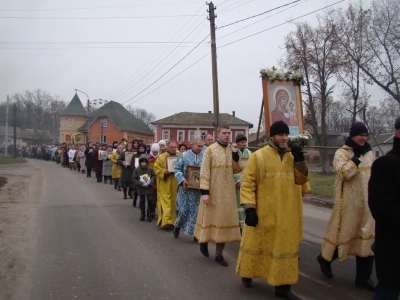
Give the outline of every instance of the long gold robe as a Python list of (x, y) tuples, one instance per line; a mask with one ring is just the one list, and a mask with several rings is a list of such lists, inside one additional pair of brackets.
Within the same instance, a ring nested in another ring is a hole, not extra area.
[[(306, 189), (309, 176), (304, 175), (296, 169), (292, 154), (288, 151), (281, 157), (277, 150), (268, 145), (250, 156), (243, 174), (241, 190), (241, 202), (246, 208), (255, 207), (258, 215), (258, 224), (255, 228), (245, 225), (241, 242), (236, 271), (239, 276), (249, 278), (264, 278), (269, 284), (277, 286), (296, 283), (298, 279), (298, 259), (299, 245), (302, 235), (302, 202), (301, 198), (302, 184)], [(296, 163), (302, 165), (305, 170), (305, 163)]]
[(375, 226), (375, 222), (370, 212), (368, 205), (368, 182), (370, 177), (371, 167), (374, 160), (374, 154), (370, 151), (360, 157), (361, 162), (358, 167), (351, 159), (354, 154), (353, 149), (345, 145), (336, 151), (333, 162), (334, 168), (336, 173), (335, 190), (335, 202), (322, 245), (322, 257), (331, 262), (335, 249), (338, 248), (339, 260), (343, 261), (347, 259), (349, 255), (356, 255), (362, 257), (373, 256), (371, 246), (375, 238), (374, 234)]
[[(167, 157), (173, 156), (166, 152), (158, 156), (154, 164), (154, 171), (156, 175), (157, 179), (157, 209), (158, 219), (157, 226), (164, 226), (168, 224), (174, 225), (176, 218), (176, 200), (178, 185), (173, 172), (169, 175), (165, 175), (164, 171), (167, 169)], [(174, 156), (179, 157), (180, 153), (178, 151)]]
[(211, 203), (207, 206), (201, 201), (200, 203), (194, 235), (200, 243), (205, 243), (211, 241), (218, 243), (240, 241), (240, 232), (234, 181), (233, 174), (241, 173), (242, 169), (241, 161), (237, 162), (233, 161), (231, 146), (224, 147), (217, 142), (206, 148), (200, 170), (200, 189), (209, 190), (209, 194)]

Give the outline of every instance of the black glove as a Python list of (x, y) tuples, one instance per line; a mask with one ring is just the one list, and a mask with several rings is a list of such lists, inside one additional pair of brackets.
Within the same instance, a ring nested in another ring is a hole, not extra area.
[(358, 148), (353, 148), (354, 156), (358, 158), (360, 157), (362, 153), (362, 148), (360, 147), (356, 147)]
[(291, 152), (294, 158), (294, 162), (301, 162), (305, 160), (303, 152), (303, 149), (299, 146), (295, 145), (291, 148)]
[(256, 227), (256, 226), (258, 223), (258, 216), (255, 208), (249, 208), (245, 210), (246, 217), (245, 220), (245, 224), (249, 226)]

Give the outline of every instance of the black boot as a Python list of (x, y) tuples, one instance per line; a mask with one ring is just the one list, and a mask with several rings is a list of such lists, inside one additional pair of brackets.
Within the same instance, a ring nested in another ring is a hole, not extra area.
[(209, 257), (208, 244), (209, 243), (199, 243), (200, 245), (200, 251), (205, 257)]
[(123, 199), (127, 199), (127, 188), (123, 188), (123, 193), (124, 195)]
[(131, 187), (130, 186), (128, 193), (129, 196), (132, 200), (133, 198), (133, 191)]
[(317, 256), (317, 260), (320, 265), (321, 272), (327, 277), (329, 278), (333, 278), (333, 276), (331, 266), (331, 262), (328, 261), (323, 258), (321, 254)]
[(118, 184), (118, 180), (116, 179), (114, 179), (114, 189), (117, 189)]
[(252, 278), (248, 278), (242, 277), (242, 282), (245, 287), (250, 288), (252, 287)]
[(147, 211), (147, 221), (150, 222), (152, 221), (151, 211), (149, 208)]
[(85, 174), (85, 170), (82, 170), (82, 174)]
[(287, 300), (300, 300), (302, 299), (291, 292), (291, 285), (283, 285), (281, 286), (276, 286), (275, 289), (275, 297)]
[(113, 181), (111, 177), (109, 177), (110, 181), (110, 185), (113, 185)]
[[(136, 199), (133, 199), (132, 205), (134, 206), (132, 207), (136, 207), (137, 206), (137, 202)], [(132, 198), (130, 194), (129, 196)]]
[(104, 176), (104, 184), (107, 184), (107, 176)]
[(176, 239), (177, 238), (179, 237), (180, 229), (179, 227), (175, 227), (173, 231), (173, 235)]
[(144, 221), (145, 219), (145, 212), (143, 211), (141, 211), (141, 214), (140, 221)]
[(356, 256), (356, 274), (355, 285), (358, 287), (366, 289), (372, 291), (374, 291), (376, 287), (376, 283), (375, 282), (371, 280), (370, 276), (372, 275), (373, 264), (374, 258), (373, 256), (366, 257), (362, 257)]

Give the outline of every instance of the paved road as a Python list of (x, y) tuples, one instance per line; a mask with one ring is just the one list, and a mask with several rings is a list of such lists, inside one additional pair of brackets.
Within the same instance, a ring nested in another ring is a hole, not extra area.
[[(172, 238), (172, 233), (157, 229), (155, 223), (139, 222), (139, 209), (131, 207), (131, 200), (123, 200), (121, 193), (102, 183), (96, 183), (95, 179), (61, 167), (51, 162), (30, 160), (31, 164), (42, 169), (43, 178), (42, 195), (39, 203), (32, 203), (36, 213), (32, 234), (33, 243), (30, 252), (30, 262), (18, 293), (20, 299), (42, 300), (51, 299), (206, 299), (273, 299), (273, 288), (260, 279), (255, 280), (253, 288), (247, 289), (241, 283), (240, 278), (235, 275), (235, 266), (239, 243), (228, 244), (224, 256), (231, 265), (223, 268), (210, 258), (205, 258), (200, 254), (198, 245), (182, 233), (178, 240)], [(329, 216), (329, 210), (305, 205), (305, 239), (301, 246), (300, 277), (299, 284), (293, 287), (294, 291), (305, 299), (325, 300), (350, 299), (372, 299), (372, 293), (353, 287), (356, 260), (352, 259), (342, 264), (335, 263), (333, 267), (335, 278), (330, 280), (321, 275), (315, 258), (319, 252), (321, 239)], [(214, 251), (214, 247), (210, 247), (211, 255)]]

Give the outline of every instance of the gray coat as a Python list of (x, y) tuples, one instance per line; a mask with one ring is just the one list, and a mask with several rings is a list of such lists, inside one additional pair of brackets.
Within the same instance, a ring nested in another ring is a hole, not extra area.
[(113, 153), (111, 152), (105, 152), (107, 151), (103, 152), (103, 168), (102, 175), (105, 176), (111, 176), (112, 174), (112, 161), (107, 157)]

